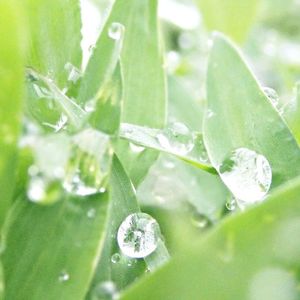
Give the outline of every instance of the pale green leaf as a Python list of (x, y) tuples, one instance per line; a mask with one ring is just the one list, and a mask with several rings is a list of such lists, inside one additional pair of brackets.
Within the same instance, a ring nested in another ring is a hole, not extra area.
[(226, 156), (234, 150), (241, 147), (248, 148), (264, 155), (270, 163), (272, 170), (272, 181), (271, 190), (275, 187), (299, 175), (300, 171), (300, 150), (293, 136), (275, 108), (273, 106), (271, 102), (263, 92), (259, 84), (243, 60), (238, 52), (228, 39), (217, 33), (214, 37), (214, 44), (210, 56), (208, 68), (207, 82), (208, 112), (204, 121), (204, 139), (206, 146), (212, 165), (217, 169), (223, 161)]
[(95, 269), (102, 247), (102, 242), (108, 202), (108, 194), (96, 195), (89, 198), (66, 199), (52, 206), (43, 206), (31, 203), (23, 196), (16, 203), (7, 221), (4, 234), (6, 247), (2, 258), (5, 272), (5, 299), (30, 299), (34, 300), (47, 299), (64, 299), (77, 300), (82, 299), (87, 291)]
[(121, 299), (167, 299), (192, 299), (221, 300), (244, 299), (258, 300), (265, 299), (274, 299), (297, 300), (300, 296), (298, 287), (299, 269), (299, 256), (300, 246), (298, 235), (300, 228), (299, 216), (300, 210), (300, 181), (298, 179), (291, 184), (287, 184), (261, 206), (227, 219), (203, 239), (186, 237), (186, 245), (185, 252), (175, 256), (171, 262), (156, 273), (129, 289)]
[(257, 13), (260, 0), (244, 0), (240, 1), (232, 0), (196, 0), (196, 1), (200, 8), (205, 23), (208, 28), (212, 30), (217, 30), (223, 32), (228, 35), (235, 39), (236, 41), (240, 42), (244, 41), (255, 19)]
[(0, 204), (0, 226), (2, 225), (13, 193), (17, 158), (17, 143), (20, 127), (22, 102), (24, 87), (23, 81), (24, 71), (24, 54), (23, 39), (26, 32), (22, 26), (23, 17), (19, 8), (14, 5), (15, 1), (1, 1), (0, 6), (0, 97), (0, 186), (0, 193), (1, 197)]
[(60, 88), (64, 88), (69, 73), (64, 69), (66, 63), (70, 63), (79, 68), (81, 64), (81, 49), (80, 45), (81, 39), (81, 19), (79, 1), (75, 0), (56, 1), (50, 0), (24, 0), (22, 4), (27, 15), (27, 20), (29, 28), (29, 38), (30, 52), (27, 63), (31, 67), (45, 75), (49, 75), (51, 78), (55, 79)]

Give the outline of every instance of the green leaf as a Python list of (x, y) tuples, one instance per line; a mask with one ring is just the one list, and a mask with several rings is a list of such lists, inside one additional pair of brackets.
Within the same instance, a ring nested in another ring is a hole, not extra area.
[[(90, 290), (90, 296), (92, 296), (93, 291), (99, 283), (107, 281), (113, 281), (119, 289), (123, 289), (131, 283), (145, 272), (145, 266), (144, 259), (141, 259), (136, 262), (133, 262), (129, 268), (128, 263), (131, 259), (123, 256), (117, 243), (117, 234), (119, 226), (129, 214), (140, 212), (140, 208), (133, 188), (131, 182), (116, 155), (113, 160), (111, 179), (111, 195), (109, 207), (107, 229), (103, 252)], [(160, 239), (158, 247), (150, 256), (145, 258), (146, 265), (150, 271), (154, 271), (168, 260), (169, 257), (168, 252), (163, 242)], [(116, 253), (121, 256), (121, 260), (117, 263), (113, 263), (111, 257)]]
[(81, 49), (80, 45), (81, 39), (81, 17), (79, 4), (78, 0), (55, 1), (51, 0), (25, 0), (23, 4), (27, 14), (27, 18), (29, 29), (30, 54), (28, 58), (27, 65), (46, 75), (48, 75), (56, 81), (60, 88), (65, 86), (68, 75), (64, 68), (66, 63), (70, 63), (75, 66), (80, 67), (81, 63)]
[(300, 210), (300, 182), (299, 178), (292, 183), (286, 185), (273, 195), (270, 199), (260, 206), (227, 219), (223, 223), (201, 240), (194, 237), (194, 241), (187, 236), (186, 240), (188, 244), (184, 253), (178, 255), (167, 265), (156, 273), (131, 288), (121, 299), (204, 299), (211, 300), (220, 299), (224, 300), (241, 299), (259, 300), (264, 299), (284, 299), (295, 300), (299, 298), (298, 282), (299, 278), (299, 258), (300, 246), (298, 235), (300, 228), (299, 216)]
[(212, 30), (216, 30), (221, 31), (230, 36), (234, 39), (239, 42), (243, 42), (245, 39), (255, 19), (260, 1), (258, 0), (245, 0), (241, 1), (231, 0), (197, 0), (200, 9), (205, 23), (208, 28)]
[(164, 134), (163, 130), (145, 127), (124, 123), (122, 123), (120, 130), (120, 137), (127, 140), (132, 143), (137, 144), (141, 146), (174, 155), (179, 158), (192, 165), (208, 172), (215, 174), (216, 170), (206, 161), (207, 157), (203, 142), (202, 135), (195, 132), (194, 135), (198, 134), (196, 139), (195, 137), (195, 145), (192, 151), (186, 154), (181, 154), (175, 151), (177, 149), (167, 148), (163, 147), (159, 142), (157, 136)]
[(300, 144), (300, 121), (299, 123), (300, 115), (300, 82), (298, 82), (297, 84), (296, 82), (295, 93), (295, 97), (291, 102), (287, 110), (284, 114), (284, 117), (288, 125), (295, 137), (298, 143), (299, 146)]
[[(124, 99), (122, 117), (122, 121), (134, 124), (153, 127), (160, 128), (164, 125), (165, 118), (166, 90), (162, 54), (158, 30), (157, 11), (157, 0), (148, 0), (144, 1), (136, 0), (132, 0), (129, 5), (127, 0), (117, 0), (114, 5), (103, 32), (107, 32), (111, 23), (116, 22), (123, 24), (125, 27), (125, 34), (123, 48), (121, 55), (121, 64), (123, 76)], [(136, 155), (130, 152), (127, 142), (121, 142), (117, 152), (122, 162), (129, 174), (134, 184), (138, 184), (145, 175), (149, 167), (157, 157), (157, 153), (150, 151), (146, 151), (140, 155)]]
[(0, 202), (0, 227), (2, 226), (7, 210), (9, 207), (14, 188), (15, 174), (17, 155), (17, 141), (20, 129), (22, 100), (24, 88), (23, 80), (24, 72), (24, 50), (22, 44), (25, 32), (23, 29), (23, 17), (20, 12), (21, 10), (14, 5), (14, 1), (5, 2), (4, 0), (0, 4), (0, 96), (0, 188), (1, 201)]
[(120, 120), (122, 101), (123, 90), (122, 85), (122, 79), (120, 67), (119, 65), (115, 70), (115, 72), (112, 77), (101, 89), (100, 93), (95, 102), (95, 110), (91, 114), (89, 118), (89, 122), (92, 127), (111, 135), (117, 134), (120, 124)]
[(6, 284), (5, 295), (7, 299), (30, 299), (34, 300), (45, 299), (83, 299), (86, 293), (95, 270), (96, 264), (102, 248), (102, 242), (108, 204), (108, 193), (87, 198), (67, 199), (51, 206), (43, 206), (31, 203), (22, 196), (16, 203), (7, 221), (5, 235), (5, 251), (2, 258), (4, 267)]
[(263, 92), (259, 84), (235, 48), (226, 38), (219, 34), (214, 35), (214, 44), (210, 56), (208, 68), (207, 83), (208, 111), (204, 120), (204, 140), (212, 165), (217, 169), (223, 161), (226, 156), (234, 150), (241, 147), (245, 147), (264, 155), (268, 160), (272, 169), (272, 182), (271, 189), (297, 176), (300, 172), (300, 150), (294, 138), (284, 122), (275, 109), (268, 98)]

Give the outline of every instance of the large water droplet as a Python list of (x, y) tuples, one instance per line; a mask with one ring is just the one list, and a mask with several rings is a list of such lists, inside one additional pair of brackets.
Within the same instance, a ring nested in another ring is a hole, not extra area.
[(160, 235), (160, 231), (158, 223), (152, 217), (147, 214), (143, 213), (135, 213), (128, 216), (122, 223), (119, 228), (117, 238), (119, 247), (124, 254), (129, 257), (136, 258), (140, 258), (145, 257), (155, 251)]
[(193, 153), (196, 159), (204, 163), (206, 163), (209, 161), (208, 154), (205, 147), (202, 134), (198, 132), (194, 132), (194, 146)]
[(184, 155), (188, 153), (193, 149), (194, 145), (194, 138), (192, 133), (188, 128), (188, 127), (181, 123), (177, 122), (176, 122), (174, 123), (173, 123), (157, 135), (157, 139), (161, 146), (170, 152), (180, 155)]
[(69, 280), (70, 278), (70, 276), (64, 269), (59, 275), (58, 279), (60, 283), (61, 282), (65, 282)]
[(238, 200), (238, 203), (245, 206), (263, 200), (270, 188), (272, 180), (272, 172), (271, 167), (267, 159), (263, 155), (259, 154), (252, 150), (245, 148), (238, 148), (230, 153), (224, 160), (222, 164), (220, 165), (219, 170), (221, 177), (224, 182)]
[(66, 174), (63, 186), (68, 192), (76, 195), (83, 196), (104, 192), (110, 167), (112, 157), (112, 153), (109, 136), (93, 129), (87, 129), (74, 136), (72, 141), (73, 145), (69, 161), (66, 167)]
[(116, 286), (114, 282), (110, 281), (104, 281), (95, 286), (95, 287), (92, 292), (91, 296), (91, 300), (115, 300), (119, 298), (119, 294)]
[(124, 26), (122, 24), (115, 22), (114, 23), (113, 22), (109, 28), (108, 33), (109, 37), (115, 40), (120, 40), (122, 38), (124, 31)]

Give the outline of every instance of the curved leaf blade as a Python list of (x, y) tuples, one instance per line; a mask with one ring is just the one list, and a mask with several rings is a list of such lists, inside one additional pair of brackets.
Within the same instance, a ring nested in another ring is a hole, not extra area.
[[(282, 188), (263, 204), (246, 212), (227, 219), (214, 230), (204, 238), (188, 245), (185, 253), (176, 257), (167, 265), (156, 273), (130, 289), (120, 299), (205, 299), (209, 300), (218, 299), (226, 300), (237, 299), (274, 299), (274, 295), (280, 295), (279, 299), (285, 299), (294, 300), (299, 298), (299, 291), (297, 284), (299, 273), (299, 258), (300, 245), (298, 235), (300, 224), (299, 220), (300, 206), (300, 182), (299, 178), (292, 183), (286, 185)], [(276, 284), (278, 277), (280, 284)]]
[(10, 205), (10, 201), (13, 194), (17, 154), (17, 141), (20, 129), (21, 117), (22, 101), (24, 90), (23, 78), (24, 76), (24, 48), (22, 44), (24, 32), (23, 31), (23, 19), (18, 7), (16, 7), (14, 1), (4, 2), (0, 2), (0, 93), (0, 118), (1, 122), (0, 127), (0, 193), (1, 197), (0, 206), (0, 227), (2, 226), (6, 213)]
[(66, 63), (70, 63), (76, 67), (80, 67), (82, 57), (80, 44), (81, 40), (81, 17), (79, 4), (78, 0), (55, 1), (49, 0), (26, 0), (23, 4), (26, 11), (30, 37), (29, 35), (30, 49), (27, 65), (44, 74), (49, 74), (61, 88), (65, 86), (68, 75), (64, 68)]
[[(43, 206), (31, 203), (26, 198), (22, 197), (17, 201), (7, 221), (5, 233), (4, 231), (6, 247), (2, 257), (5, 274), (5, 298), (10, 299), (73, 299), (82, 299), (86, 293), (95, 270), (96, 264), (102, 248), (102, 242), (108, 203), (108, 193), (101, 196), (97, 195), (88, 199), (67, 199), (51, 206)], [(89, 211), (93, 210), (93, 218), (89, 217)]]
[(233, 45), (225, 37), (220, 34), (216, 34), (214, 38), (214, 43), (209, 60), (207, 80), (208, 112), (204, 120), (204, 140), (212, 165), (217, 169), (227, 155), (234, 150), (241, 147), (245, 147), (256, 151), (264, 155), (268, 160), (272, 168), (273, 177), (271, 189), (287, 181), (296, 177), (300, 172), (300, 150), (293, 136), (284, 122), (267, 97), (263, 92), (257, 81)]

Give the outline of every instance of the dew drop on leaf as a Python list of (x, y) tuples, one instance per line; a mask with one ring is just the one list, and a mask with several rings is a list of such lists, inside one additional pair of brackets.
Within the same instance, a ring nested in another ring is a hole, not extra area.
[(64, 68), (68, 73), (68, 81), (71, 81), (72, 83), (76, 83), (82, 75), (79, 69), (74, 66), (74, 65), (69, 62), (67, 63), (66, 63)]
[(63, 185), (66, 191), (72, 194), (82, 196), (105, 192), (105, 186), (110, 167), (112, 157), (112, 153), (109, 136), (93, 129), (86, 129), (73, 137), (72, 142), (72, 147), (70, 157), (65, 170), (66, 174), (64, 180)]
[(157, 135), (157, 139), (162, 148), (167, 150), (172, 153), (180, 155), (185, 155), (191, 151), (194, 147), (194, 138), (192, 133), (186, 125), (176, 122), (171, 124), (161, 132)]
[(69, 273), (64, 270), (65, 271), (63, 271), (60, 273), (58, 278), (59, 282), (65, 282), (69, 280), (70, 278), (70, 277)]
[(111, 257), (111, 262), (115, 264), (119, 262), (120, 262), (121, 258), (121, 255), (118, 253), (114, 253)]
[(124, 26), (122, 24), (115, 22), (113, 23), (112, 23), (108, 30), (108, 34), (111, 39), (116, 40), (120, 40), (122, 38), (124, 31)]
[(228, 210), (230, 211), (234, 211), (236, 208), (237, 203), (235, 198), (234, 197), (230, 197), (227, 201), (225, 205)]
[(192, 224), (198, 228), (203, 229), (209, 225), (209, 219), (204, 215), (197, 212), (194, 212), (192, 215), (191, 222), (192, 220)]
[(236, 199), (238, 199), (239, 205), (246, 206), (255, 202), (262, 201), (268, 192), (272, 181), (272, 172), (271, 167), (266, 157), (252, 150), (245, 148), (238, 148), (230, 153), (223, 161), (219, 168), (219, 172), (222, 179), (233, 194)]
[(95, 218), (96, 214), (96, 212), (95, 208), (90, 208), (87, 212), (87, 216), (90, 220), (91, 219)]
[(134, 153), (140, 153), (144, 151), (145, 149), (146, 148), (133, 143), (129, 143), (130, 150)]
[(134, 258), (140, 258), (145, 257), (154, 252), (157, 247), (158, 241), (160, 237), (160, 231), (158, 223), (150, 215), (143, 213), (135, 213), (130, 215), (123, 221), (118, 230), (117, 238), (118, 244), (121, 250), (126, 256)]
[(114, 300), (119, 298), (119, 294), (116, 286), (114, 282), (110, 281), (105, 281), (96, 285), (92, 292), (91, 296), (91, 300)]

